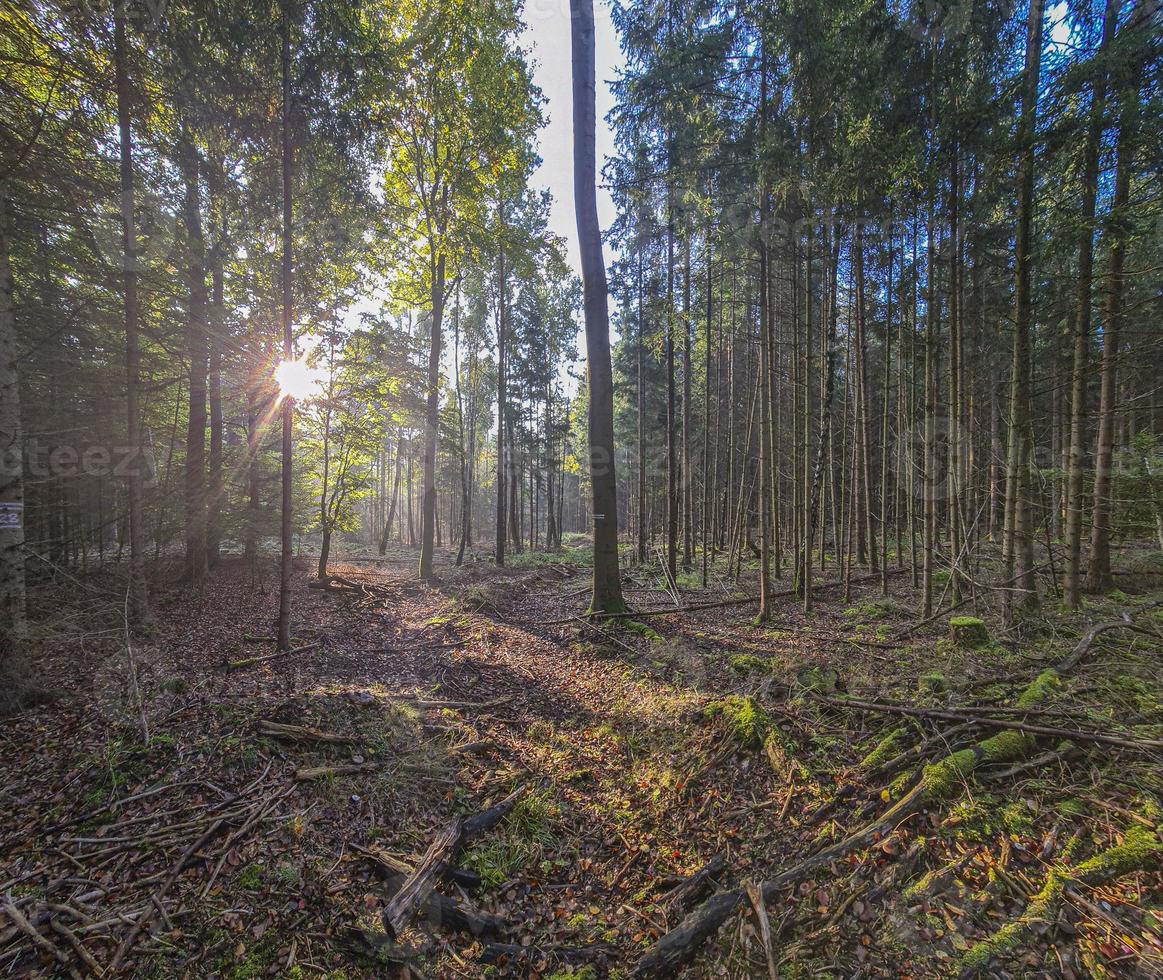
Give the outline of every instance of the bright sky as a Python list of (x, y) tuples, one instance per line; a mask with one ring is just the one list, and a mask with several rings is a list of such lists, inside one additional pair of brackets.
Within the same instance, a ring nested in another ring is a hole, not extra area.
[[(567, 240), (569, 262), (580, 277), (581, 268), (573, 204), (572, 85), (569, 0), (527, 0), (523, 16), (528, 27), (522, 40), (534, 60), (534, 80), (546, 97), (545, 113), (549, 122), (541, 132), (539, 150), (542, 162), (533, 178), (533, 185), (547, 187), (554, 197), (549, 229)], [(604, 119), (614, 103), (607, 83), (613, 80), (622, 63), (616, 32), (611, 22), (607, 0), (594, 0), (596, 28), (597, 116), (597, 153), (600, 173), (604, 161), (614, 155), (614, 139)], [(612, 223), (616, 214), (610, 194), (599, 183), (598, 196), (599, 219), (604, 233)]]

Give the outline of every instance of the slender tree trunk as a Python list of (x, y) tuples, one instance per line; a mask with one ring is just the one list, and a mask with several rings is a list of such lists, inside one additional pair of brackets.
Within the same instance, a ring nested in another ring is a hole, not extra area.
[[(1119, 95), (1121, 102), (1116, 148), (1115, 180), (1107, 231), (1108, 258), (1100, 386), (1100, 394), (1090, 550), (1086, 581), (1087, 591), (1108, 591), (1112, 586), (1110, 549), (1111, 523), (1113, 508), (1111, 479), (1118, 397), (1117, 369), (1123, 316), (1124, 270), (1130, 223), (1128, 211), (1133, 160), (1137, 146), (1139, 67), (1136, 63), (1129, 73), (1128, 83)], [(1143, 6), (1140, 1), (1131, 17), (1137, 19)]]
[(24, 497), (24, 447), (21, 423), (20, 390), (17, 363), (17, 342), (9, 254), (8, 205), (5, 182), (0, 181), (0, 506), (0, 664), (0, 718), (19, 708), (28, 683), (26, 602), (23, 517)]
[(1094, 228), (1099, 167), (1099, 152), (1104, 125), (1107, 69), (1101, 64), (1116, 29), (1120, 0), (1107, 0), (1099, 49), (1096, 55), (1096, 75), (1093, 81), (1089, 123), (1083, 154), (1081, 183), (1082, 195), (1081, 226), (1079, 236), (1078, 277), (1071, 382), (1070, 426), (1066, 486), (1067, 501), (1065, 598), (1068, 606), (1076, 609), (1081, 606), (1081, 545), (1083, 514), (1083, 474), (1085, 463), (1085, 433), (1087, 417), (1088, 376), (1091, 339), (1091, 299), (1094, 247)]
[(637, 258), (637, 325), (636, 335), (637, 399), (638, 481), (637, 506), (637, 554), (639, 565), (647, 562), (647, 481), (645, 435), (645, 418), (646, 412), (644, 366), (644, 349), (643, 246), (640, 241)]
[(397, 429), (393, 484), (387, 513), (384, 523), (378, 550), (380, 555), (385, 555), (390, 534), (395, 520), (398, 504), (401, 481), (403, 440), (401, 431)]
[(671, 580), (675, 580), (677, 573), (677, 562), (679, 507), (678, 465), (676, 437), (677, 436), (674, 327), (674, 233), (672, 195), (668, 177), (667, 206), (667, 287), (665, 311), (666, 322), (665, 347), (667, 398), (666, 425), (667, 465), (667, 512), (666, 529), (667, 547), (666, 556), (668, 573)]
[(1031, 504), (1033, 455), (1031, 406), (1032, 360), (1031, 338), (1033, 319), (1031, 291), (1033, 235), (1035, 140), (1043, 26), (1043, 0), (1031, 0), (1028, 16), (1021, 113), (1018, 132), (1019, 154), (1018, 166), (1014, 336), (1010, 384), (1011, 389), (1009, 439), (1007, 467), (1005, 537), (1003, 548), (1004, 612), (1007, 619), (1011, 617), (1017, 595), (1017, 606), (1036, 607), (1038, 599), (1033, 557), (1033, 512)]
[(434, 580), (433, 565), (436, 511), (435, 467), (438, 442), (440, 361), (442, 349), (442, 325), (445, 283), (445, 256), (433, 254), (431, 258), (430, 267), (431, 284), (430, 291), (431, 325), (427, 379), (424, 450), (422, 470), (421, 547), (419, 562), (419, 578), (429, 582)]
[(710, 505), (712, 480), (710, 450), (711, 410), (710, 390), (711, 386), (711, 335), (713, 312), (713, 273), (711, 231), (708, 223), (705, 245), (706, 259), (706, 308), (704, 344), (703, 439), (702, 489), (700, 527), (702, 556), (702, 585), (705, 590), (708, 584), (708, 553), (711, 545), (710, 524)]
[(183, 165), (185, 186), (184, 219), (186, 234), (188, 290), (186, 341), (189, 364), (189, 405), (185, 461), (185, 575), (191, 583), (200, 584), (206, 575), (208, 563), (207, 551), (206, 448), (208, 356), (206, 311), (207, 303), (205, 247), (201, 216), (200, 171), (197, 148), (187, 135), (183, 139)]
[[(291, 96), (290, 64), (291, 60), (289, 2), (284, 0), (282, 7), (282, 48), (281, 57), (282, 79), (281, 169), (282, 183), (282, 325), (283, 357), (285, 361), (293, 360), (292, 307), (292, 187)], [(293, 565), (293, 479), (292, 470), (293, 448), (293, 398), (284, 397), (281, 404), (282, 444), (281, 448), (280, 597), (278, 620), (278, 648), (287, 651), (291, 645), (291, 596)]]
[[(506, 482), (505, 437), (507, 400), (506, 383), (507, 283), (504, 245), (499, 249), (498, 274), (497, 343), (497, 372), (496, 507), (495, 561), (496, 567), (503, 567), (505, 563), (506, 529)], [(502, 204), (499, 208), (499, 219), (502, 238), (504, 233), (504, 208)]]
[(613, 385), (609, 337), (606, 277), (596, 199), (596, 167), (595, 130), (596, 94), (593, 0), (571, 0), (571, 27), (573, 80), (574, 196), (583, 273), (587, 360), (589, 379), (589, 443), (593, 509), (594, 564), (591, 612), (622, 612), (624, 608), (618, 559), (617, 490), (614, 460)]
[(224, 300), (223, 257), (225, 246), (226, 225), (223, 217), (212, 254), (212, 280), (209, 364), (209, 416), (210, 432), (208, 474), (207, 556), (210, 567), (218, 565), (221, 559), (222, 517), (225, 490), (223, 460), (222, 368), (223, 339), (225, 329)]
[(139, 409), (140, 367), (135, 200), (132, 127), (130, 105), (131, 95), (127, 66), (128, 57), (124, 6), (116, 3), (114, 13), (114, 50), (120, 154), (120, 174), (124, 309), (126, 352), (126, 397), (128, 453), (132, 456), (127, 482), (129, 540), (130, 545), (128, 611), (131, 624), (147, 627), (151, 622), (144, 565), (143, 473), (145, 461), (141, 438)]

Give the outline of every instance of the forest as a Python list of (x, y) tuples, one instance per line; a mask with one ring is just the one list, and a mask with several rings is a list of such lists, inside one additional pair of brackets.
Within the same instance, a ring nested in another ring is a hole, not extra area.
[(292, 978), (913, 977), (1145, 978), (1163, 976), (1163, 21), (1158, 0), (295, 0), (1, 0), (0, 5), (0, 822), (0, 977)]

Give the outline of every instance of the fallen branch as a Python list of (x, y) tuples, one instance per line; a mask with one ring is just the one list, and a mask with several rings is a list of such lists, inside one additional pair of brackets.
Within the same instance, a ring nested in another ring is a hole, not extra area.
[(720, 855), (716, 855), (706, 864), (692, 875), (684, 879), (659, 898), (658, 905), (664, 908), (671, 907), (682, 908), (696, 900), (707, 890), (714, 885), (717, 879), (727, 867), (725, 859)]
[[(804, 876), (858, 848), (864, 848), (931, 803), (943, 801), (959, 791), (978, 767), (985, 763), (1013, 762), (1026, 757), (1037, 742), (1033, 733), (1008, 730), (953, 753), (924, 768), (915, 786), (880, 816), (837, 843), (822, 849), (761, 885), (765, 901), (773, 900), (782, 890), (799, 882)], [(670, 976), (693, 957), (703, 943), (723, 925), (745, 898), (744, 891), (737, 889), (715, 894), (658, 941), (636, 964), (634, 977)], [(1059, 685), (1061, 676), (1079, 664), (1101, 632), (1128, 624), (1132, 613), (1154, 607), (1154, 602), (1124, 613), (1123, 618), (1094, 626), (1058, 666), (1045, 671), (1020, 694), (1016, 707), (1036, 707)], [(997, 727), (1012, 728), (1012, 723), (1004, 722)]]
[(356, 737), (324, 732), (314, 728), (290, 724), (285, 724), (264, 719), (258, 721), (256, 727), (260, 733), (268, 735), (281, 739), (298, 742), (313, 742), (340, 745), (347, 745), (356, 744), (362, 740)]
[[(1019, 731), (1035, 735), (1049, 736), (1105, 744), (1138, 751), (1153, 752), (1163, 750), (1163, 740), (1137, 740), (1106, 733), (1039, 725), (1017, 720), (988, 717), (983, 713), (992, 709), (922, 709), (898, 704), (834, 698), (814, 693), (812, 697), (816, 700), (829, 705), (842, 708), (904, 715), (915, 717), (962, 722), (968, 719), (973, 725)], [(1037, 709), (1031, 709), (1029, 713), (1037, 714)]]
[(492, 828), (508, 815), (524, 793), (522, 787), (495, 806), (467, 820), (459, 817), (446, 826), (434, 840), (418, 866), (405, 880), (398, 891), (383, 910), (382, 919), (386, 935), (394, 941), (428, 899), (443, 868), (449, 864), (466, 841)]
[(334, 776), (342, 776), (378, 772), (383, 770), (391, 763), (387, 761), (375, 761), (373, 762), (343, 764), (332, 766), (308, 767), (297, 769), (294, 775), (295, 781), (301, 782), (318, 780)]
[[(598, 612), (587, 614), (586, 619), (632, 618), (637, 619), (645, 617), (671, 615), (753, 604), (759, 601), (758, 595), (749, 597), (668, 608), (619, 612)], [(845, 582), (841, 579), (817, 584), (812, 587), (813, 595), (821, 590), (844, 586)], [(542, 626), (566, 625), (574, 621), (579, 617), (572, 615), (563, 619), (539, 622), (531, 625)], [(794, 588), (767, 593), (769, 599), (786, 598), (799, 594)], [(861, 584), (882, 579), (878, 573), (851, 579), (852, 584)], [(889, 574), (894, 576), (904, 573), (907, 569), (893, 569)]]
[(231, 672), (253, 666), (262, 663), (307, 652), (320, 647), (322, 643), (320, 640), (313, 643), (283, 651), (277, 651), (273, 653), (229, 662), (226, 671)]
[(1126, 875), (1142, 869), (1163, 850), (1156, 832), (1132, 824), (1127, 830), (1122, 843), (1104, 851), (1072, 870), (1054, 869), (1049, 872), (1042, 890), (1032, 897), (1022, 914), (1018, 918), (967, 951), (960, 960), (961, 977), (974, 976), (989, 965), (995, 957), (1023, 945), (1039, 926), (1056, 920), (1063, 896), (1080, 886), (1093, 887), (1108, 884)]

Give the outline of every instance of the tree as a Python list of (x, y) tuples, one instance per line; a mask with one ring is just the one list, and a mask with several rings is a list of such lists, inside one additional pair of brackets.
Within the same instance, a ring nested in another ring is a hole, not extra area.
[(1010, 406), (1009, 451), (1007, 463), (1005, 537), (1003, 545), (1003, 578), (1007, 616), (1015, 604), (1012, 597), (1015, 591), (1021, 595), (1017, 605), (1032, 607), (1038, 604), (1037, 584), (1034, 577), (1032, 483), (1034, 462), (1031, 408), (1032, 369), (1031, 335), (1033, 328), (1031, 285), (1034, 242), (1033, 233), (1035, 142), (1043, 28), (1043, 0), (1031, 0), (1028, 13), (1021, 113), (1018, 130), (1017, 221), (1015, 252), (1014, 333), (1010, 378)]
[(587, 363), (589, 379), (589, 425), (590, 477), (593, 499), (594, 568), (590, 612), (624, 612), (618, 556), (618, 510), (613, 421), (613, 386), (609, 336), (606, 275), (596, 201), (596, 154), (595, 141), (596, 87), (593, 0), (571, 0), (571, 43), (573, 78), (574, 201), (582, 263)]

